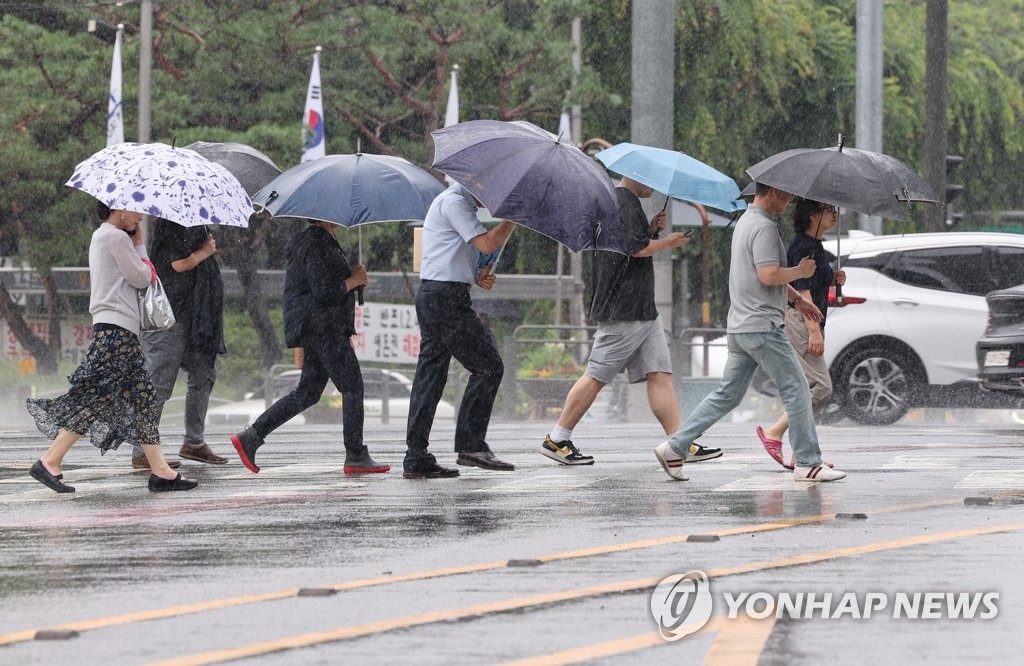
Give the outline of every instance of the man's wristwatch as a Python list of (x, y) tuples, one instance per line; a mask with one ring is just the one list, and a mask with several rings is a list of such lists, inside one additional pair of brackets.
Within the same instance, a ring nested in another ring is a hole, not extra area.
[(800, 297), (798, 295), (798, 297), (788, 302), (789, 307), (795, 308), (795, 304), (796, 304)]

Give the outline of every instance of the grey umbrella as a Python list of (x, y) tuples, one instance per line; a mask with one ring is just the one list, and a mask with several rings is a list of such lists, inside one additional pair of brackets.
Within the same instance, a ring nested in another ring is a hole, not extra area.
[(433, 166), (466, 187), (496, 218), (507, 219), (552, 238), (575, 252), (585, 249), (611, 250), (625, 254), (625, 242), (613, 185), (603, 166), (569, 143), (562, 143), (559, 137), (530, 123), (475, 120), (433, 131), (435, 153)]
[(199, 141), (185, 147), (194, 151), (207, 159), (224, 167), (240, 182), (247, 194), (251, 196), (282, 172), (267, 155), (256, 149), (242, 143), (216, 143)]
[[(904, 163), (888, 155), (855, 149), (844, 148), (844, 136), (840, 135), (837, 147), (822, 149), (793, 149), (776, 154), (748, 168), (747, 173), (755, 183), (762, 183), (805, 198), (846, 208), (869, 215), (906, 221), (902, 203), (916, 201), (935, 203), (940, 202), (928, 184)], [(842, 302), (841, 287), (836, 287), (837, 298)], [(837, 268), (841, 268), (841, 256), (837, 256)]]
[(846, 208), (869, 215), (901, 220), (907, 220), (900, 202), (920, 201), (936, 203), (940, 201), (926, 182), (904, 163), (888, 155), (855, 149), (843, 148), (841, 137), (839, 146), (823, 149), (792, 149), (774, 155), (748, 168), (747, 172), (753, 181), (771, 186), (798, 196)]

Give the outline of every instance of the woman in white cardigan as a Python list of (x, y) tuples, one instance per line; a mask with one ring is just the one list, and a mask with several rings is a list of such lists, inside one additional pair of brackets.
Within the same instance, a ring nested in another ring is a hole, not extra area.
[(61, 462), (75, 442), (86, 433), (103, 454), (126, 441), (141, 444), (152, 471), (147, 484), (151, 491), (189, 490), (197, 487), (198, 482), (184, 478), (169, 466), (160, 449), (158, 425), (153, 405), (155, 393), (139, 343), (140, 313), (136, 291), (148, 286), (156, 277), (138, 230), (143, 214), (111, 209), (99, 202), (97, 212), (101, 223), (92, 236), (89, 252), (90, 284), (90, 310), (93, 320), (93, 337), (86, 357), (69, 379), (71, 386), (68, 392), (54, 399), (29, 399), (26, 404), (40, 431), (53, 440), (51, 446), (30, 469), (31, 476), (58, 493), (74, 492), (74, 487), (64, 484)]

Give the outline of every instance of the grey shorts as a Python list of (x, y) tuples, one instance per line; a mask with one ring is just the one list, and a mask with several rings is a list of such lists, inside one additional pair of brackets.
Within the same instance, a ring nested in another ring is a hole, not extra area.
[(627, 371), (629, 384), (645, 381), (647, 374), (654, 372), (672, 373), (670, 351), (660, 315), (653, 321), (599, 322), (587, 368), (586, 375), (604, 384), (609, 384), (624, 367)]

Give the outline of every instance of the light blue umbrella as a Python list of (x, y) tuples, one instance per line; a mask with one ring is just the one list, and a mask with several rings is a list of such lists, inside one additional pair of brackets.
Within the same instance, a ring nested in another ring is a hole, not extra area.
[(704, 163), (681, 152), (629, 143), (620, 143), (594, 155), (608, 170), (634, 180), (670, 197), (700, 204), (727, 212), (745, 209), (746, 205), (740, 198), (740, 189), (734, 180)]

